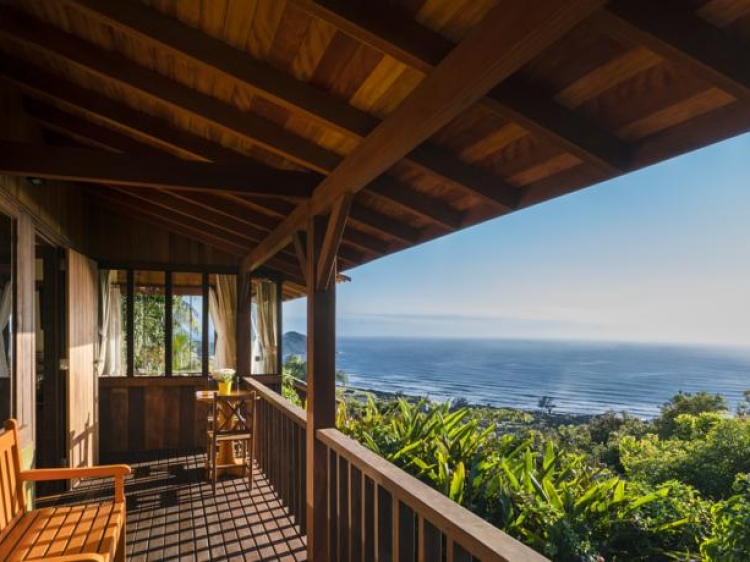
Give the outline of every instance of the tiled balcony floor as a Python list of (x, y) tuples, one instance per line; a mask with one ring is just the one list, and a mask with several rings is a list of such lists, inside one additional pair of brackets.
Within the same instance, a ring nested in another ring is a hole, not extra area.
[[(210, 560), (295, 561), (306, 560), (305, 540), (261, 472), (256, 470), (252, 492), (248, 488), (244, 477), (224, 477), (218, 481), (216, 495), (212, 494), (211, 484), (204, 478), (204, 454), (166, 452), (158, 454), (143, 454), (105, 460), (109, 462), (124, 462), (132, 466), (133, 473), (126, 482), (127, 514), (127, 551), (129, 561), (197, 561)], [(84, 482), (75, 492), (59, 497), (57, 503), (76, 503), (112, 496), (111, 482), (92, 480)]]

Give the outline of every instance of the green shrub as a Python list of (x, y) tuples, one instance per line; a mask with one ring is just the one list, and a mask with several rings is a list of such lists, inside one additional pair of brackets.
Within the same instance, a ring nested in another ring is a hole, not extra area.
[(735, 494), (724, 501), (717, 503), (712, 510), (714, 520), (713, 535), (702, 544), (700, 551), (706, 561), (736, 562), (747, 562), (750, 558), (750, 475), (744, 474), (738, 476), (733, 487)]
[(661, 439), (656, 435), (650, 434), (640, 439), (630, 436), (624, 436), (620, 443), (620, 454), (627, 476), (655, 485), (670, 480), (678, 480), (694, 487), (707, 497), (721, 499), (731, 495), (733, 483), (737, 474), (750, 472), (750, 418), (724, 418), (708, 412), (697, 416), (681, 415), (674, 420), (673, 438)]

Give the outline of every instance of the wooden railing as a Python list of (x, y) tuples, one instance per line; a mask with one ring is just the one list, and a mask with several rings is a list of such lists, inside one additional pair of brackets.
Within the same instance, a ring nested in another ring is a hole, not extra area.
[(306, 416), (305, 410), (290, 403), (281, 396), (260, 382), (251, 378), (245, 378), (246, 383), (257, 392), (261, 399), (258, 403), (257, 410), (256, 452), (258, 465), (275, 491), (299, 526), (302, 534), (306, 533)]
[(473, 560), (520, 562), (540, 562), (546, 559), (485, 521), (335, 429), (326, 429), (317, 431), (317, 437), (328, 447), (329, 479), (329, 510), (331, 559), (342, 562), (352, 560), (405, 561), (421, 561), (469, 562)]
[[(317, 431), (317, 439), (328, 449), (328, 513), (315, 514), (329, 520), (330, 561), (467, 562), (473, 561), (542, 562), (545, 558), (335, 429)], [(257, 444), (258, 464), (305, 534), (306, 530), (306, 447), (306, 412), (257, 381), (245, 379), (250, 386), (259, 393)]]

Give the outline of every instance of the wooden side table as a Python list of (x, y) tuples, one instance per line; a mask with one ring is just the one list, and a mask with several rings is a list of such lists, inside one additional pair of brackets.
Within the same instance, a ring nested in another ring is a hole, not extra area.
[[(242, 475), (245, 467), (244, 460), (235, 455), (234, 441), (224, 441), (219, 444), (219, 449), (216, 461), (217, 469), (217, 477), (223, 474)], [(214, 401), (214, 396), (218, 391), (196, 391), (196, 401), (212, 405)], [(210, 412), (214, 417), (212, 429), (221, 424), (231, 412), (227, 412), (225, 408), (220, 407), (217, 412)], [(230, 402), (232, 398), (241, 399), (246, 399), (253, 394), (249, 391), (236, 391), (225, 396)], [(210, 448), (207, 444), (206, 469), (207, 477), (208, 475), (208, 454), (210, 454)]]

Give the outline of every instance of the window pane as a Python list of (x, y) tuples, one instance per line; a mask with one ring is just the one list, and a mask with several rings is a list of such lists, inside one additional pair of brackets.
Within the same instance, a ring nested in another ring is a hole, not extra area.
[(165, 335), (166, 309), (165, 286), (165, 273), (160, 271), (136, 271), (134, 277), (134, 368), (136, 376), (163, 376), (165, 372)]
[(202, 345), (203, 329), (202, 314), (203, 310), (202, 273), (173, 273), (172, 281), (173, 287), (172, 370), (173, 375), (202, 375)]

